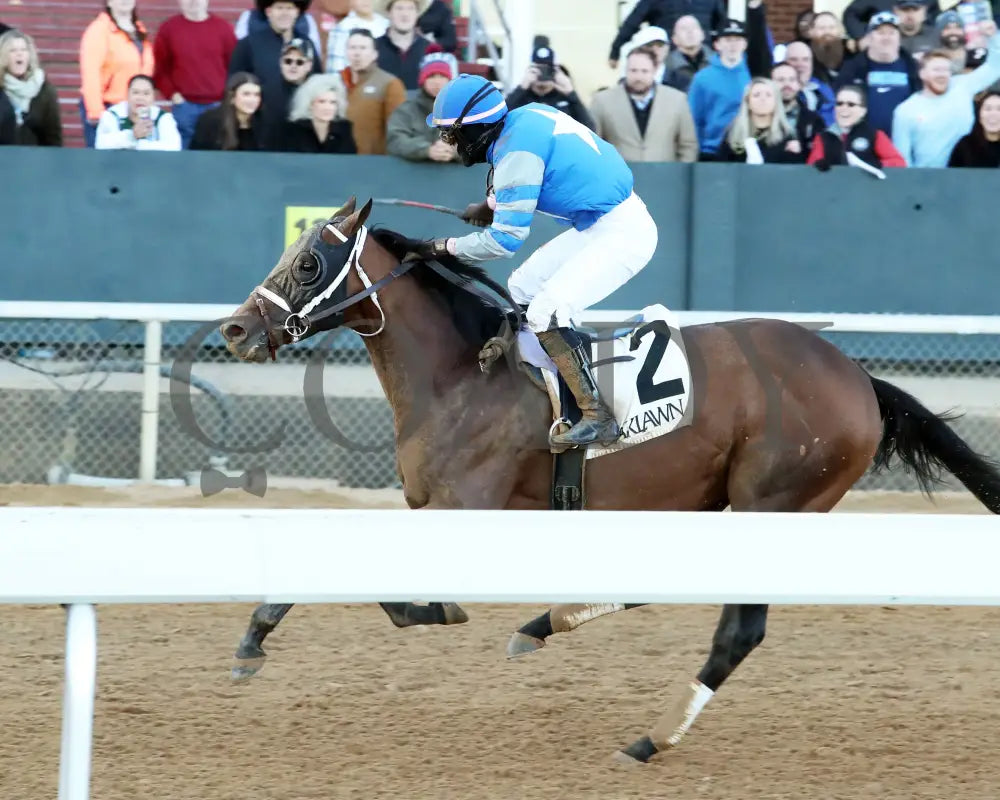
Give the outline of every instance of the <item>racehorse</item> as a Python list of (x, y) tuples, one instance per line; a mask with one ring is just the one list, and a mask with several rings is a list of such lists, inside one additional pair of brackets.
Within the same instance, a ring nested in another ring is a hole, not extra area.
[[(281, 347), (339, 327), (350, 327), (362, 336), (393, 413), (398, 470), (407, 504), (414, 509), (549, 509), (553, 457), (547, 440), (553, 412), (549, 396), (509, 359), (484, 371), (484, 346), (505, 326), (521, 324), (517, 309), (486, 301), (483, 286), (502, 292), (484, 271), (446, 256), (431, 261), (413, 255), (420, 243), (393, 231), (366, 227), (371, 201), (358, 210), (354, 196), (326, 222), (313, 225), (285, 250), (277, 264), (220, 329), (230, 352), (244, 361), (263, 362)], [(944, 467), (994, 513), (1000, 513), (1000, 470), (960, 439), (948, 424), (900, 388), (875, 377), (812, 330), (781, 320), (747, 319), (686, 327), (682, 331), (695, 396), (699, 399), (689, 425), (587, 462), (587, 507), (597, 509), (762, 512), (829, 512), (868, 468), (883, 469), (897, 456), (929, 494)], [(643, 736), (615, 756), (630, 763), (641, 762), (678, 743), (704, 704), (764, 637), (768, 605), (725, 605), (706, 662), (672, 708)], [(541, 647), (547, 636), (628, 606), (619, 604), (557, 606), (515, 633), (507, 653), (515, 657)], [(250, 675), (263, 657), (262, 640), (290, 605), (258, 608), (235, 657)], [(463, 622), (460, 608), (419, 608), (424, 622)], [(411, 606), (384, 607), (396, 623), (416, 622)]]

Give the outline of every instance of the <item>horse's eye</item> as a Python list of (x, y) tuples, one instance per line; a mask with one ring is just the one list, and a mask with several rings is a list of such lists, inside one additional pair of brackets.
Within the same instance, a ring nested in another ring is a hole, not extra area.
[(315, 257), (310, 254), (306, 254), (296, 260), (293, 269), (293, 274), (296, 280), (301, 284), (308, 284), (316, 280), (319, 275), (319, 265)]

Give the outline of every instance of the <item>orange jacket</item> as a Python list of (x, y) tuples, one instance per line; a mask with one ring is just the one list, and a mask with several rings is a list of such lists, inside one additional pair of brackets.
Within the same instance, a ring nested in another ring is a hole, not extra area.
[[(137, 74), (146, 74), (152, 76), (154, 67), (152, 39), (148, 38), (144, 41), (141, 55), (134, 41), (116, 25), (111, 16), (105, 10), (86, 28), (80, 43), (81, 90), (88, 119), (99, 119), (105, 108), (105, 103), (113, 104), (125, 100), (127, 96), (127, 83)], [(137, 22), (137, 29), (145, 33), (145, 26)]]

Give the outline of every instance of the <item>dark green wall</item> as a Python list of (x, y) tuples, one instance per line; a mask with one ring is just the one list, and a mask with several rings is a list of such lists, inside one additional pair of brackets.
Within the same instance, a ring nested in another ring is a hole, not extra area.
[[(996, 199), (1000, 194), (1000, 170), (890, 170), (884, 182), (847, 167), (822, 174), (808, 167), (649, 164), (634, 166), (637, 190), (659, 223), (659, 247), (652, 263), (629, 284), (597, 307), (634, 308), (657, 300), (672, 308), (953, 313), (996, 313), (1000, 286), (997, 266)], [(352, 192), (360, 197), (400, 197), (459, 207), (482, 198), (486, 168), (411, 164), (389, 157), (327, 156), (195, 152), (147, 153), (0, 147), (0, 295), (3, 299), (239, 303), (274, 264), (283, 247), (286, 205), (338, 206)], [(371, 220), (414, 236), (457, 235), (473, 230), (449, 216), (421, 210), (377, 207)], [(563, 229), (540, 216), (522, 253), (510, 262), (493, 262), (490, 270), (501, 279), (539, 245)]]

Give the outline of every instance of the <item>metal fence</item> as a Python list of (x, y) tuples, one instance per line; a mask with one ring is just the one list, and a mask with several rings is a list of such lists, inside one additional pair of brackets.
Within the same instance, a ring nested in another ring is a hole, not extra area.
[[(214, 323), (174, 322), (162, 323), (158, 420), (156, 424), (155, 475), (158, 480), (184, 482), (209, 465), (238, 471), (263, 466), (270, 476), (323, 479), (333, 485), (377, 488), (398, 486), (391, 413), (361, 340), (346, 330), (280, 350), (277, 363), (242, 364), (227, 353)], [(143, 416), (144, 324), (138, 321), (35, 318), (10, 319), (0, 317), (0, 482), (55, 483), (93, 479), (134, 479), (140, 475)], [(821, 333), (875, 374), (900, 384), (937, 412), (956, 407), (965, 415), (952, 425), (979, 451), (1000, 460), (1000, 327), (996, 334), (825, 332)], [(914, 479), (900, 471), (880, 477), (866, 476), (858, 488), (916, 490)]]

